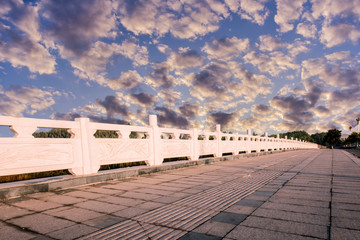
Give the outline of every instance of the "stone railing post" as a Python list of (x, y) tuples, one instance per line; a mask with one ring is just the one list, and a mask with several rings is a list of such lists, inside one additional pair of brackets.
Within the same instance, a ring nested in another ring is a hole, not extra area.
[(149, 124), (152, 129), (151, 146), (152, 144), (152, 159), (153, 160), (149, 161), (150, 166), (159, 165), (161, 165), (163, 161), (160, 151), (161, 150), (160, 141), (160, 131), (157, 122), (157, 116), (155, 115), (150, 115), (149, 118)]
[(235, 133), (235, 138), (234, 136), (235, 140), (234, 138), (235, 144), (235, 149), (233, 153), (233, 155), (238, 155), (239, 153), (239, 142), (238, 137), (239, 139), (239, 134), (237, 133)]
[(264, 141), (265, 139), (264, 146), (264, 151), (266, 152), (270, 149), (271, 149), (269, 145), (268, 138), (268, 134), (266, 131), (264, 134)]
[(251, 141), (252, 131), (251, 129), (247, 129), (247, 133), (248, 137), (247, 136), (248, 140), (246, 150), (247, 153), (251, 153), (252, 148), (251, 150), (252, 143)]
[(75, 175), (85, 175), (97, 173), (101, 165), (94, 159), (92, 155), (91, 148), (92, 138), (94, 138), (93, 133), (90, 127), (90, 122), (89, 118), (76, 118), (75, 121), (79, 123), (79, 127), (78, 131), (71, 129), (71, 131), (75, 134), (74, 138), (79, 140), (79, 148), (76, 155), (81, 159), (76, 163), (74, 168), (69, 170)]
[(199, 158), (199, 152), (198, 135), (198, 129), (194, 128), (192, 130), (192, 153), (191, 160), (198, 160)]
[(221, 126), (222, 125), (218, 124), (217, 123), (216, 128), (217, 147), (217, 151), (216, 155), (218, 155), (215, 157), (221, 157), (222, 155), (222, 146), (221, 131)]

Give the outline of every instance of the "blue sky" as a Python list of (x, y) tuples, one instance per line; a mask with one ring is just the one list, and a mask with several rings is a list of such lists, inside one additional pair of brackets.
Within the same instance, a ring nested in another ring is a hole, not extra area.
[(267, 132), (272, 133), (301, 130), (311, 133), (326, 131), (331, 128), (337, 128), (346, 132), (360, 114), (360, 54), (359, 50), (360, 28), (360, 0), (169, 0), (135, 0), (41, 1), (1, 0), (0, 13), (0, 115), (11, 116), (72, 120), (77, 117), (90, 117), (92, 121), (138, 125), (147, 125), (149, 113), (158, 115), (159, 124), (165, 127), (213, 129), (215, 124), (221, 124), (223, 130), (243, 132), (250, 128), (259, 133)]

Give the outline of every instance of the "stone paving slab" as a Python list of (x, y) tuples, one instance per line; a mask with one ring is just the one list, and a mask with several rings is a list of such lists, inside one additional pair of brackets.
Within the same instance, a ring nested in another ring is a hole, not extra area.
[(0, 239), (160, 239), (326, 239), (360, 239), (360, 188), (360, 168), (353, 156), (340, 150), (303, 150), (305, 151), (287, 152), (251, 158), (245, 158), (212, 164), (172, 170), (85, 186), (80, 186), (58, 191), (32, 194), (23, 197), (0, 202)]
[(306, 237), (299, 235), (281, 232), (277, 231), (273, 231), (260, 228), (246, 227), (248, 226), (239, 225), (232, 231), (228, 234), (226, 239), (247, 240), (251, 239), (254, 240), (277, 240), (281, 239), (281, 240), (285, 239), (298, 240), (314, 240), (315, 238), (310, 237)]

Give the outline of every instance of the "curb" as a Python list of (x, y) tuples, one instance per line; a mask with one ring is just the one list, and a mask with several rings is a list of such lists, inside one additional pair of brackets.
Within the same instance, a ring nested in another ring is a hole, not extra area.
[(291, 149), (287, 150), (282, 150), (235, 155), (224, 156), (213, 158), (208, 158), (192, 161), (187, 160), (164, 163), (162, 165), (149, 167), (147, 166), (138, 166), (120, 169), (105, 170), (93, 175), (79, 176), (75, 176), (67, 175), (21, 181), (0, 184), (0, 200), (4, 200), (19, 197), (30, 194), (42, 192), (49, 192), (63, 189), (108, 181), (154, 173), (164, 171), (200, 165), (204, 165), (219, 162), (266, 155), (283, 152), (303, 150), (301, 149)]

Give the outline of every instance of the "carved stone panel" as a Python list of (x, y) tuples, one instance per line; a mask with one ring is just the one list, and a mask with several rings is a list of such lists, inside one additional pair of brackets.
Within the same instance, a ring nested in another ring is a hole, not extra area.
[(162, 143), (162, 150), (161, 152), (163, 157), (167, 158), (168, 157), (177, 157), (190, 156), (191, 154), (191, 141), (185, 140), (163, 140)]
[[(19, 173), (19, 169), (26, 168), (32, 168), (32, 172), (41, 171), (42, 169), (46, 169), (50, 166), (54, 165), (58, 165), (69, 164), (69, 168), (73, 160), (73, 149), (71, 144), (32, 144), (16, 143), (6, 144), (2, 143), (0, 146), (0, 162), (1, 170), (7, 170), (8, 175), (12, 173), (11, 169), (16, 169)], [(24, 170), (24, 172), (29, 172), (28, 170)]]
[(150, 145), (148, 140), (140, 140), (135, 139), (129, 140), (130, 139), (125, 140), (117, 139), (115, 141), (110, 139), (106, 140), (96, 140), (96, 148), (99, 148), (95, 157), (99, 159), (102, 165), (107, 164), (122, 163), (126, 162), (139, 161), (149, 160), (150, 156), (150, 149), (149, 145)]
[(222, 151), (225, 152), (235, 152), (236, 150), (236, 144), (233, 140), (232, 142), (223, 142), (222, 147)]
[(215, 154), (217, 151), (217, 141), (199, 141), (199, 154), (202, 155), (211, 154)]

